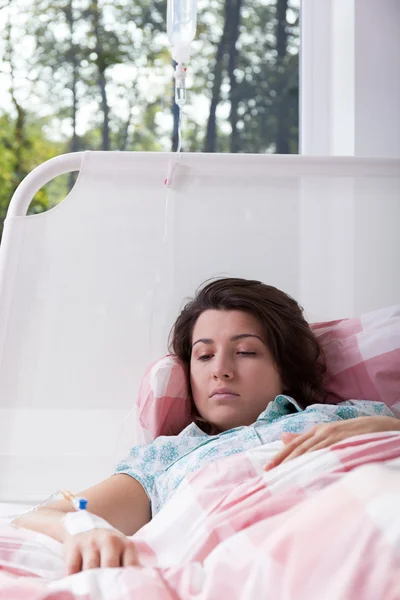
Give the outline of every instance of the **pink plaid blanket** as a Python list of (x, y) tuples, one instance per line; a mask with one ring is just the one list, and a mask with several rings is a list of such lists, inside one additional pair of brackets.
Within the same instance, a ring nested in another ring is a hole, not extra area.
[(65, 577), (60, 544), (47, 537), (25, 530), (16, 530), (5, 524), (0, 528), (0, 600), (124, 600), (142, 598), (153, 600), (215, 600), (225, 598), (232, 600), (272, 599), (277, 600), (400, 600), (400, 432), (361, 435), (288, 462), (268, 472), (262, 469), (271, 455), (271, 444), (214, 462), (186, 480), (172, 498), (150, 523), (134, 536), (142, 567), (98, 569)]

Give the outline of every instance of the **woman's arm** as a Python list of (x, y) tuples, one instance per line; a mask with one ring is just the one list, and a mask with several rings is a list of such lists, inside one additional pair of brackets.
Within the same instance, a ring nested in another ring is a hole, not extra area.
[(348, 438), (363, 434), (390, 431), (400, 431), (400, 419), (389, 416), (368, 416), (352, 418), (347, 420), (317, 425), (304, 434), (294, 434), (290, 433), (282, 435), (282, 440), (286, 446), (266, 465), (265, 470), (269, 470), (277, 466), (282, 463), (308, 452), (324, 448)]
[[(81, 492), (77, 496), (85, 497), (88, 501), (88, 511), (103, 518), (125, 535), (132, 535), (151, 520), (150, 501), (141, 484), (131, 476), (123, 474), (117, 474)], [(18, 517), (13, 521), (14, 526), (33, 530), (47, 535), (61, 542), (65, 541), (67, 535), (62, 523), (62, 519), (67, 512), (71, 512), (75, 510), (70, 503), (64, 500), (50, 502), (47, 506), (24, 516)]]

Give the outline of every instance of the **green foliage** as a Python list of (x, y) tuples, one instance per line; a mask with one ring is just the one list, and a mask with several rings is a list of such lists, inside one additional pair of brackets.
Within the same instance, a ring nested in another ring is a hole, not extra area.
[[(0, 98), (0, 220), (4, 218), (10, 198), (23, 177), (37, 165), (54, 156), (65, 152), (92, 149), (163, 151), (170, 149), (177, 122), (173, 112), (173, 71), (166, 33), (166, 0), (14, 0), (8, 11), (6, 26), (0, 33), (0, 52), (4, 57), (0, 75), (5, 91)], [(212, 136), (211, 147), (218, 152), (231, 152), (233, 135), (236, 139), (235, 152), (253, 152), (298, 151), (298, 4), (293, 0), (199, 0), (197, 36), (192, 45), (192, 56), (188, 71), (189, 101), (183, 121), (183, 149), (192, 152), (203, 151)], [(68, 176), (55, 180), (38, 193), (31, 205), (30, 212), (45, 211), (66, 196), (69, 186)], [(234, 6), (239, 7), (237, 32), (230, 22)], [(230, 60), (232, 48), (238, 49), (234, 69)], [(283, 23), (279, 14), (288, 16)], [(214, 102), (216, 109), (214, 114), (210, 108)]]
[[(37, 166), (49, 159), (64, 152), (64, 144), (52, 142), (47, 139), (43, 129), (46, 122), (29, 115), (27, 121), (22, 150), (20, 154), (21, 160), (18, 172), (15, 168), (15, 158), (17, 153), (15, 132), (16, 122), (8, 114), (2, 114), (0, 118), (0, 228), (2, 228), (9, 202), (14, 192), (23, 178)], [(43, 188), (36, 194), (30, 206), (29, 213), (34, 214), (44, 211), (58, 203), (66, 195), (66, 184), (58, 178)]]

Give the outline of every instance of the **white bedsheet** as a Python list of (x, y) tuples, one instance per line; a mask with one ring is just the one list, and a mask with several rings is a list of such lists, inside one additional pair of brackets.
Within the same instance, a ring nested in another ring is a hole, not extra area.
[(378, 600), (400, 600), (400, 522), (398, 509), (400, 494), (400, 432), (382, 432), (356, 436), (315, 452), (310, 452), (265, 473), (264, 466), (269, 459), (268, 445), (214, 461), (187, 478), (154, 519), (133, 536), (141, 567), (92, 569), (65, 578), (62, 545), (49, 537), (32, 531), (7, 527), (0, 528), (0, 597), (8, 599), (68, 598), (72, 600), (126, 600), (150, 598), (156, 600), (217, 600), (221, 598), (236, 600), (272, 599), (277, 600)]
[(3, 523), (6, 521), (11, 520), (11, 517), (15, 515), (26, 511), (33, 507), (32, 505), (23, 504), (19, 503), (4, 503), (0, 502), (0, 522)]

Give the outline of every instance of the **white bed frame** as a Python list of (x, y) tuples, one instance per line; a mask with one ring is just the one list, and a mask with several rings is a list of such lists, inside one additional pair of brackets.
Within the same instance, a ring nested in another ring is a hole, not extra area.
[[(221, 274), (257, 278), (286, 290), (302, 303), (310, 320), (341, 318), (397, 302), (400, 296), (400, 247), (398, 230), (400, 221), (400, 159), (313, 158), (301, 156), (183, 154), (177, 166), (174, 154), (90, 152), (62, 156), (51, 160), (34, 170), (19, 187), (10, 204), (0, 251), (0, 501), (36, 502), (62, 486), (77, 491), (112, 473), (113, 462), (140, 438), (133, 415), (128, 421), (114, 453), (123, 419), (134, 403), (141, 376), (148, 362), (166, 351), (167, 334), (183, 301), (204, 280)], [(35, 192), (54, 176), (79, 169), (78, 182), (65, 200), (47, 213), (27, 217), (27, 210)], [(171, 165), (176, 165), (169, 188), (163, 184)]]

